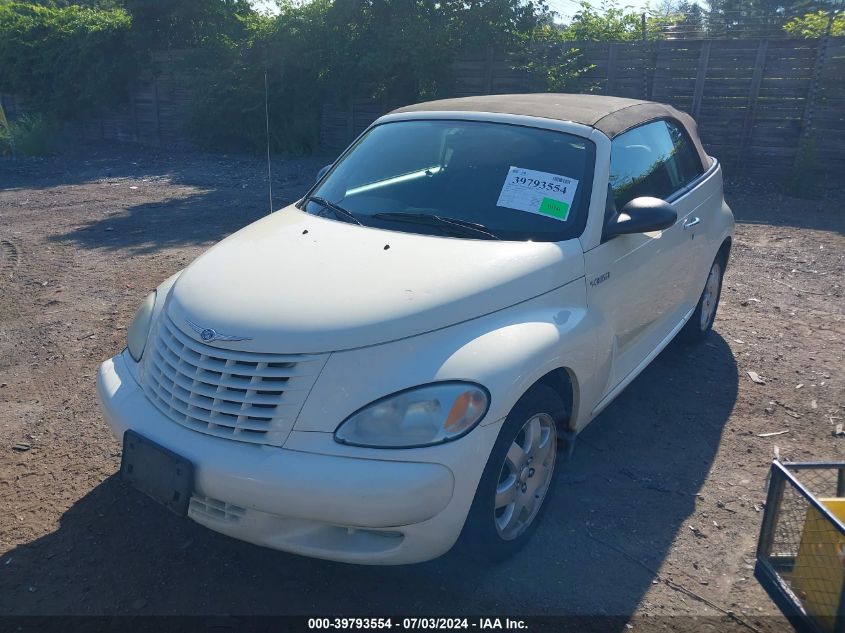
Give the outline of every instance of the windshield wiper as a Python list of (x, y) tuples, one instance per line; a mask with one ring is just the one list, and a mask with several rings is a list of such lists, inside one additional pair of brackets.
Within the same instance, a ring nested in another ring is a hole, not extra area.
[(363, 226), (363, 224), (357, 217), (347, 210), (340, 206), (323, 198), (315, 196), (309, 196), (305, 198), (305, 202), (313, 202), (333, 212), (338, 216), (346, 218), (356, 224)]
[(432, 226), (446, 226), (456, 228), (465, 235), (469, 234), (486, 236), (487, 239), (491, 239), (500, 240), (501, 238), (494, 234), (485, 226), (481, 224), (459, 219), (432, 214), (420, 213), (376, 213), (371, 217), (387, 220), (409, 222)]

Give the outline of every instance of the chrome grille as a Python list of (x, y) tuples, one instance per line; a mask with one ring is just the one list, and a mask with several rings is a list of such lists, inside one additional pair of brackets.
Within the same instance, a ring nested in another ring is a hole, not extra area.
[(326, 355), (289, 354), (285, 355), (246, 352), (217, 348), (196, 341), (180, 330), (167, 315), (162, 315), (145, 356), (143, 381), (146, 394), (156, 407), (173, 420), (196, 431), (240, 441), (280, 446), (286, 439), (301, 408), (326, 359)]

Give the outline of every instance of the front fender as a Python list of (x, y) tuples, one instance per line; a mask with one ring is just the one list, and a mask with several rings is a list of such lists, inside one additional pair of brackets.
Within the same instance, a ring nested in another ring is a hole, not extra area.
[(561, 367), (567, 368), (573, 379), (576, 420), (589, 412), (589, 402), (594, 395), (583, 385), (592, 384), (591, 377), (595, 370), (595, 326), (589, 323), (584, 279), (580, 278), (558, 289), (506, 309), (443, 329), (389, 343), (331, 354), (294, 426), (295, 431), (333, 432), (350, 414), (373, 401), (397, 391), (418, 385), (442, 380), (465, 380), (482, 384), (491, 392), (491, 406), (481, 426), (499, 422), (531, 385), (548, 372)]

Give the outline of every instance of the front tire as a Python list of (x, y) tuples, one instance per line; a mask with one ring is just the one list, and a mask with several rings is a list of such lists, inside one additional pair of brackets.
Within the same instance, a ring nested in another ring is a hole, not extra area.
[(462, 536), (467, 549), (477, 558), (495, 561), (503, 560), (513, 555), (527, 543), (539, 523), (553, 488), (557, 473), (557, 425), (554, 418), (564, 409), (564, 403), (554, 390), (543, 384), (534, 386), (517, 402), (505, 420), (481, 478)]
[(696, 308), (690, 318), (681, 331), (681, 339), (691, 343), (703, 341), (712, 329), (720, 299), (725, 266), (725, 259), (720, 252), (711, 266), (705, 286)]

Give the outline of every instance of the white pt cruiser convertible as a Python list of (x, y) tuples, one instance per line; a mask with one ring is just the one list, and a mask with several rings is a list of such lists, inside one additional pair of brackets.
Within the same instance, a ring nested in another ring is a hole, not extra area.
[(691, 117), (658, 103), (599, 96), (538, 94), (450, 99), (401, 108), (377, 120), (326, 170), (303, 199), (230, 235), (146, 297), (128, 331), (128, 348), (99, 367), (98, 390), (107, 423), (123, 444), (121, 476), (143, 492), (208, 528), (255, 544), (321, 558), (368, 564), (410, 563), (438, 557), (462, 539), (470, 549), (497, 560), (515, 552), (530, 536), (552, 494), (561, 460), (558, 454), (677, 335), (700, 340), (712, 327), (731, 244), (734, 217), (723, 199), (721, 166), (704, 152)]

